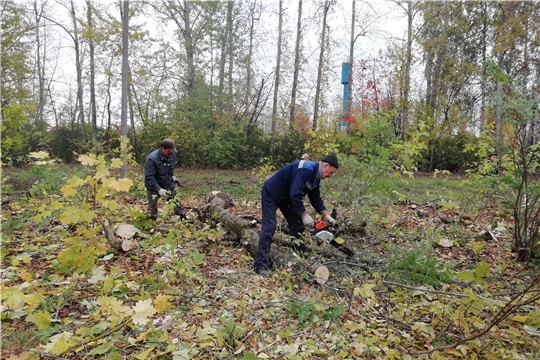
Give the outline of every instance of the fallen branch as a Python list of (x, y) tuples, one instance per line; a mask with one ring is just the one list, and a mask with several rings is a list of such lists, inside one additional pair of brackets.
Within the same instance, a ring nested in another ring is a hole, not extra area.
[(277, 340), (258, 350), (256, 353), (256, 355), (260, 353), (270, 347), (274, 345), (287, 338), (290, 338), (295, 337), (304, 333), (308, 331), (306, 330), (302, 331), (300, 331), (292, 334), (286, 337), (282, 338), (280, 338)]
[(520, 303), (513, 303), (523, 298), (525, 294), (529, 293), (532, 287), (540, 282), (540, 276), (537, 276), (527, 287), (527, 288), (513, 298), (496, 314), (491, 322), (481, 331), (467, 338), (461, 340), (449, 345), (437, 347), (424, 351), (413, 351), (409, 352), (409, 355), (417, 356), (429, 354), (439, 351), (457, 348), (458, 346), (476, 339), (486, 334), (495, 326), (499, 324), (517, 310), (522, 307), (538, 300), (540, 300), (540, 293)]
[[(444, 292), (446, 291), (433, 290), (419, 287), (415, 287), (393, 282), (387, 281), (383, 281), (383, 284), (392, 286), (396, 286), (408, 289), (413, 290), (432, 293), (441, 295), (459, 297), (465, 297), (467, 298), (471, 296), (468, 294), (462, 293), (456, 292), (458, 293)], [(487, 301), (491, 301), (495, 303), (504, 304), (508, 303), (502, 300), (496, 300), (491, 298), (480, 296), (482, 295), (474, 294), (479, 298)], [(512, 295), (516, 294), (520, 295), (524, 292), (519, 292), (517, 293), (507, 293), (508, 295)], [(529, 292), (535, 292), (539, 291), (534, 289)], [(495, 294), (492, 296), (502, 296), (499, 294)], [(533, 309), (537, 309), (534, 306)]]

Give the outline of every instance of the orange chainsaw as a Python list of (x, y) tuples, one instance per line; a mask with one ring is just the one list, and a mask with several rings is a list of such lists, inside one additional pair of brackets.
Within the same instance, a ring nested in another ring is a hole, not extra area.
[(348, 256), (354, 256), (354, 253), (349, 249), (343, 245), (343, 240), (339, 238), (336, 239), (335, 235), (337, 232), (338, 225), (328, 225), (324, 220), (320, 220), (315, 222), (314, 228), (311, 232), (316, 238), (331, 245)]

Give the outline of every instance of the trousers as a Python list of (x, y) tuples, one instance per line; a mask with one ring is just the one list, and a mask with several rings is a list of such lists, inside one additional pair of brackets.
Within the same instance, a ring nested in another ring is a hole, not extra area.
[[(158, 199), (161, 197), (158, 192), (148, 189), (146, 191), (148, 203), (148, 212), (150, 216), (153, 220), (157, 219), (158, 213)], [(165, 189), (169, 192), (169, 196), (167, 200), (171, 199), (174, 204), (174, 208), (175, 214), (181, 216), (185, 216), (185, 210), (180, 200), (176, 198), (176, 192), (174, 184), (171, 189)]]
[(269, 269), (269, 258), (272, 239), (277, 227), (277, 220), (276, 215), (278, 207), (283, 214), (289, 226), (290, 235), (296, 239), (293, 246), (297, 250), (304, 251), (306, 248), (302, 240), (302, 234), (304, 230), (301, 215), (297, 214), (293, 212), (289, 202), (278, 203), (272, 198), (264, 186), (261, 195), (262, 203), (262, 227), (258, 244), (258, 248), (254, 263), (254, 270)]

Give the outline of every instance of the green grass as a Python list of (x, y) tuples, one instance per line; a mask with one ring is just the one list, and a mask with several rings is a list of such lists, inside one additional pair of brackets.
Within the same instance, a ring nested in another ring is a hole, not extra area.
[(451, 278), (451, 274), (439, 261), (434, 255), (433, 250), (429, 243), (424, 243), (407, 251), (396, 248), (389, 260), (387, 268), (388, 277), (394, 280), (403, 282), (414, 285), (422, 285), (435, 286), (441, 283), (448, 283)]

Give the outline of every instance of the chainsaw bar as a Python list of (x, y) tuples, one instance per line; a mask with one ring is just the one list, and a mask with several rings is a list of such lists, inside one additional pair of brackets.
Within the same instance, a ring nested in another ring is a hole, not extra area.
[(333, 232), (335, 232), (337, 226), (333, 227), (331, 225), (327, 225), (325, 221), (317, 221), (314, 229), (311, 233), (317, 238), (331, 245), (348, 256), (354, 256), (354, 252), (349, 249), (335, 240), (335, 236)]

